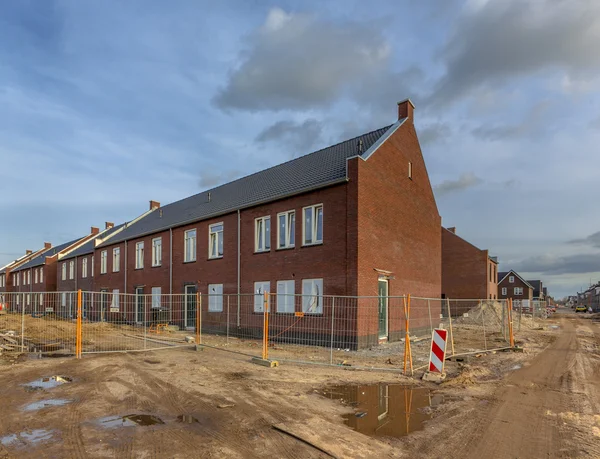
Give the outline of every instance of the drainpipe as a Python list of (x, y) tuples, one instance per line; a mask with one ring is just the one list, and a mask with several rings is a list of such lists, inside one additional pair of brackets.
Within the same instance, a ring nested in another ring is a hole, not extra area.
[(124, 291), (123, 293), (127, 294), (127, 252), (128, 242), (129, 241), (125, 240), (124, 245), (125, 246), (124, 251)]
[(241, 214), (238, 208), (237, 237), (237, 297), (237, 325), (239, 329), (241, 322), (241, 307), (240, 303), (241, 285)]
[(170, 235), (170, 240), (169, 261), (169, 283), (170, 281), (169, 289), (170, 296), (174, 292), (172, 291), (173, 285), (173, 268), (172, 264), (173, 260), (173, 248), (172, 250), (173, 243), (173, 239), (172, 228), (169, 229)]
[(78, 270), (79, 272), (78, 265), (78, 257), (76, 257), (75, 260), (75, 271), (74, 275), (75, 279), (75, 291), (77, 291), (78, 281)]

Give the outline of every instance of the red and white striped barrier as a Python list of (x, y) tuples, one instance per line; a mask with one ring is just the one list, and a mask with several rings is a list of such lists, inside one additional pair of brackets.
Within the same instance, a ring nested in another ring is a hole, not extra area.
[(444, 365), (446, 349), (447, 335), (447, 330), (441, 329), (434, 329), (432, 336), (432, 340), (430, 357), (429, 368), (429, 372), (442, 374), (444, 371)]

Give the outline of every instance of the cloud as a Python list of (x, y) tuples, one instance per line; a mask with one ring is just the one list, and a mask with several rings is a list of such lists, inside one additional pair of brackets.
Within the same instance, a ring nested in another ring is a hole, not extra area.
[(450, 193), (462, 191), (475, 186), (483, 182), (479, 177), (472, 173), (465, 173), (460, 176), (457, 180), (446, 180), (435, 186), (434, 185), (434, 189), (435, 195), (439, 197)]
[(278, 143), (282, 144), (291, 150), (290, 152), (293, 157), (299, 154), (309, 153), (312, 148), (321, 140), (322, 132), (322, 123), (315, 119), (310, 118), (301, 123), (290, 120), (285, 120), (279, 121), (269, 126), (259, 133), (255, 140), (259, 143)]
[(548, 255), (531, 257), (514, 264), (514, 268), (517, 272), (538, 273), (552, 275), (595, 273), (600, 271), (600, 253), (587, 253), (585, 254), (578, 254), (558, 257)]
[(209, 189), (226, 183), (242, 175), (239, 170), (231, 170), (229, 171), (225, 171), (221, 173), (215, 173), (208, 171), (202, 172), (198, 181), (198, 186), (202, 189)]
[(446, 67), (446, 73), (437, 84), (431, 98), (438, 104), (453, 102), (468, 94), (475, 88), (507, 82), (513, 78), (538, 74), (543, 71), (559, 70), (564, 73), (570, 86), (579, 81), (587, 81), (600, 67), (600, 56), (597, 52), (597, 44), (600, 40), (600, 3), (592, 0), (578, 0), (566, 1), (544, 0), (525, 2), (518, 0), (507, 0), (502, 2), (490, 1), (464, 10), (462, 17), (454, 26), (454, 32), (439, 54)]
[(596, 248), (600, 248), (600, 231), (584, 238), (582, 239), (577, 239), (569, 241), (569, 243), (574, 244), (579, 244), (591, 246)]
[(348, 84), (358, 81), (375, 72), (389, 60), (390, 48), (377, 27), (369, 27), (364, 21), (350, 23), (328, 22), (306, 13), (287, 13), (279, 8), (273, 8), (269, 12), (263, 25), (249, 37), (249, 48), (240, 54), (241, 65), (230, 74), (227, 83), (214, 98), (214, 102), (220, 109), (237, 109), (249, 111), (294, 109), (304, 109), (328, 105), (337, 99)]
[(418, 134), (419, 140), (421, 145), (428, 145), (436, 143), (443, 143), (450, 136), (451, 132), (450, 126), (445, 123), (438, 123), (440, 122), (430, 124), (422, 128), (418, 129)]

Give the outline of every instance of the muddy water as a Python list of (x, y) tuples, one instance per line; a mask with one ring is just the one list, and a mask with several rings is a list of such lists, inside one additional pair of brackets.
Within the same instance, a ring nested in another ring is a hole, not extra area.
[(33, 446), (46, 440), (50, 440), (53, 436), (55, 432), (42, 429), (36, 429), (31, 431), (26, 431), (16, 434), (12, 434), (0, 437), (0, 443), (4, 446), (10, 446), (14, 447), (23, 446)]
[(393, 384), (375, 384), (371, 385), (352, 385), (334, 386), (327, 389), (324, 395), (328, 398), (341, 401), (345, 405), (353, 407), (355, 412), (344, 416), (346, 424), (357, 431), (370, 436), (403, 437), (414, 431), (423, 429), (425, 422), (431, 418), (431, 408), (443, 403), (444, 399), (442, 395), (432, 395), (429, 389), (421, 388), (414, 388)]
[(98, 424), (102, 427), (108, 429), (126, 427), (145, 426), (164, 424), (163, 420), (153, 415), (141, 414), (132, 414), (125, 416), (109, 416), (99, 419)]
[(62, 406), (72, 402), (71, 400), (61, 399), (48, 399), (40, 401), (31, 403), (23, 407), (23, 411), (27, 412), (32, 411), (36, 411), (44, 408), (51, 407)]
[(59, 386), (63, 384), (72, 382), (71, 378), (64, 376), (54, 376), (50, 377), (46, 377), (23, 385), (29, 389), (51, 389), (55, 387)]

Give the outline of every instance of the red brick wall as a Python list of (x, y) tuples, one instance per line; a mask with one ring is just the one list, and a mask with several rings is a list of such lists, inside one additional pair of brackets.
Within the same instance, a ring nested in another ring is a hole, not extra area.
[[(516, 276), (514, 276), (514, 283), (509, 282), (510, 274), (505, 279), (505, 280), (498, 284), (498, 298), (503, 299), (511, 298), (515, 300), (533, 300), (533, 289), (529, 287)], [(523, 295), (514, 295), (514, 287), (523, 287)], [(504, 296), (502, 293), (502, 288), (507, 288), (507, 292)]]
[(455, 299), (485, 299), (489, 297), (488, 293), (490, 268), (492, 263), (488, 257), (487, 251), (479, 249), (450, 231), (442, 227), (442, 292), (446, 298)]
[[(92, 253), (74, 258), (58, 261), (57, 278), (57, 291), (61, 291), (72, 292), (80, 289), (83, 291), (94, 291), (94, 280), (92, 276)], [(69, 279), (69, 264), (72, 260), (75, 264), (75, 279)], [(67, 275), (66, 280), (62, 281), (62, 263), (66, 261), (67, 267)], [(82, 267), (84, 259), (87, 259), (87, 278), (82, 278)]]
[[(101, 248), (96, 248), (94, 252), (94, 291), (100, 291), (107, 288), (111, 293), (113, 289), (118, 289), (120, 293), (125, 293), (125, 250), (124, 243), (121, 243)], [(118, 247), (120, 248), (120, 268), (119, 272), (113, 273), (113, 248)], [(101, 252), (105, 250), (107, 251), (107, 271), (105, 274), (101, 274)]]

